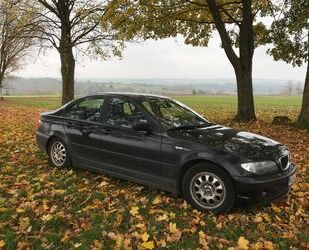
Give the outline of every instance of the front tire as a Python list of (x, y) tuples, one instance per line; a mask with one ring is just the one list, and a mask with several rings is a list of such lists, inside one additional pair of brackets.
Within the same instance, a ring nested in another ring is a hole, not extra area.
[(65, 143), (62, 139), (58, 138), (54, 138), (49, 142), (48, 147), (49, 164), (54, 167), (70, 167), (71, 163), (70, 156), (67, 147)]
[(233, 208), (236, 200), (236, 192), (230, 177), (218, 166), (214, 164), (210, 163), (200, 163), (191, 167), (185, 174), (182, 183), (182, 189), (184, 198), (195, 208), (202, 211), (212, 211), (216, 213), (223, 213), (228, 211)]

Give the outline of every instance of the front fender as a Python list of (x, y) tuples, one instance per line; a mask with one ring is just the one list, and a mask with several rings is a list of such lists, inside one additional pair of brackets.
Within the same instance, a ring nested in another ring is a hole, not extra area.
[(182, 167), (183, 167), (189, 164), (188, 163), (196, 161), (208, 161), (213, 163), (221, 167), (225, 170), (231, 175), (234, 176), (239, 174), (239, 170), (237, 167), (238, 163), (239, 165), (238, 159), (230, 154), (223, 152), (218, 152), (214, 150), (210, 151), (212, 152), (207, 151), (199, 152), (193, 152), (190, 154), (184, 155), (184, 159), (182, 161)]

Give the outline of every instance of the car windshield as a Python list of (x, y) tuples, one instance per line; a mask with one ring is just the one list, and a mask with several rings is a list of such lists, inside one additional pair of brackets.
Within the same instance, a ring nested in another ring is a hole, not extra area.
[(191, 129), (199, 127), (205, 127), (211, 124), (201, 116), (183, 104), (179, 102), (168, 99), (162, 98), (148, 98), (141, 101), (141, 103), (148, 112), (152, 114), (152, 115), (164, 128), (168, 130), (172, 130)]

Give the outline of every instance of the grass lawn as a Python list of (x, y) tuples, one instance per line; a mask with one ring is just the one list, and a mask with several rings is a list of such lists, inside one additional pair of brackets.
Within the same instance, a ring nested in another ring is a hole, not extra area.
[[(235, 106), (237, 103), (237, 96), (174, 96), (172, 97), (188, 105), (210, 106), (214, 105)], [(255, 96), (255, 102), (257, 107), (264, 106), (283, 106), (294, 107), (298, 108), (301, 104), (301, 97), (297, 96)], [(60, 98), (56, 96), (38, 97), (33, 96), (29, 97), (25, 96), (8, 96), (7, 99), (24, 105), (28, 105), (41, 107), (54, 108), (59, 106), (61, 102)]]
[(227, 125), (267, 136), (286, 144), (291, 150), (293, 159), (298, 167), (296, 181), (288, 197), (270, 205), (262, 205), (251, 207), (240, 207), (225, 215), (215, 215), (211, 213), (203, 213), (196, 211), (181, 198), (169, 193), (150, 189), (140, 185), (75, 168), (69, 169), (59, 169), (48, 166), (46, 156), (37, 149), (34, 136), (40, 112), (60, 106), (60, 98), (11, 97), (0, 103), (0, 152), (0, 249), (73, 249), (147, 249), (158, 248), (181, 249), (229, 249), (305, 249), (309, 247), (309, 198), (309, 136), (307, 132), (288, 126), (272, 125), (271, 120), (274, 115), (288, 115), (294, 120), (298, 114), (300, 99), (295, 97), (283, 98), (257, 97), (256, 102), (259, 121), (251, 123), (237, 123), (230, 121), (235, 112), (235, 97), (177, 97), (176, 98), (199, 111), (210, 120)]

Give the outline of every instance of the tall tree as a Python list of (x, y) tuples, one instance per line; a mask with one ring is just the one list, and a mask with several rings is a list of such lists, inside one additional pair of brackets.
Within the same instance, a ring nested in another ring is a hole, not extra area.
[(74, 99), (75, 61), (75, 56), (74, 52), (84, 55), (105, 58), (113, 54), (119, 55), (123, 45), (118, 32), (109, 25), (109, 19), (105, 18), (106, 14), (110, 17), (109, 0), (38, 0), (33, 2), (36, 13), (37, 11), (36, 19), (32, 21), (38, 26), (40, 33), (39, 37), (45, 46), (54, 48), (59, 52), (61, 64), (62, 86), (62, 103), (64, 104)]
[(269, 53), (272, 54), (275, 60), (282, 60), (295, 66), (301, 66), (307, 62), (307, 67), (303, 95), (301, 110), (298, 118), (297, 125), (301, 128), (305, 128), (309, 129), (309, 57), (309, 4), (308, 0), (285, 0), (274, 10), (273, 14), (276, 20), (273, 23), (271, 27), (271, 36), (274, 47), (269, 50)]
[(0, 97), (2, 94), (3, 82), (7, 76), (8, 76), (19, 69), (24, 65), (25, 60), (35, 43), (35, 39), (31, 38), (36, 34), (34, 28), (28, 25), (32, 17), (25, 9), (21, 1), (16, 0), (12, 1), (12, 0), (5, 1), (1, 0), (0, 3)]
[(224, 50), (227, 57), (234, 69), (237, 83), (238, 105), (236, 119), (242, 121), (247, 121), (256, 119), (254, 105), (252, 81), (252, 64), (255, 47), (264, 40), (260, 38), (264, 35), (265, 26), (260, 22), (256, 21), (256, 15), (265, 14), (266, 9), (266, 0), (189, 0), (139, 0), (138, 14), (142, 13), (145, 20), (141, 30), (145, 33), (144, 38), (161, 38), (175, 36), (179, 34), (183, 35), (185, 39), (185, 43), (195, 46), (207, 46), (213, 30), (217, 30), (221, 39), (221, 45)]

